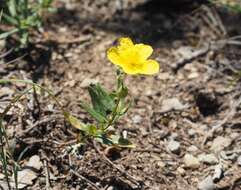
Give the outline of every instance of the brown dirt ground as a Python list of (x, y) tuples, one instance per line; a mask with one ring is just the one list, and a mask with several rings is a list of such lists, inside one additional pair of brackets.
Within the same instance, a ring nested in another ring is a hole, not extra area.
[[(3, 65), (0, 72), (4, 78), (13, 78), (30, 79), (52, 89), (63, 105), (72, 113), (84, 122), (91, 122), (90, 118), (78, 105), (79, 100), (89, 100), (86, 88), (90, 82), (98, 81), (108, 89), (114, 88), (115, 68), (106, 58), (106, 49), (115, 43), (116, 39), (122, 36), (131, 36), (135, 41), (151, 44), (155, 49), (154, 57), (160, 62), (161, 71), (157, 76), (127, 76), (126, 83), (134, 100), (134, 106), (118, 124), (118, 132), (127, 131), (128, 138), (136, 144), (137, 148), (114, 151), (98, 144), (89, 143), (76, 153), (72, 154), (68, 153), (69, 146), (76, 136), (76, 131), (63, 119), (57, 106), (47, 95), (36, 97), (30, 94), (26, 97), (11, 110), (6, 118), (8, 136), (14, 145), (16, 157), (27, 146), (31, 147), (20, 163), (24, 165), (32, 155), (39, 155), (42, 162), (47, 164), (48, 171), (50, 175), (49, 179), (52, 189), (94, 189), (87, 180), (89, 180), (101, 189), (108, 189), (127, 190), (136, 189), (167, 190), (182, 189), (192, 190), (196, 189), (199, 182), (209, 175), (213, 175), (214, 166), (202, 163), (198, 168), (192, 169), (186, 168), (183, 159), (185, 154), (189, 152), (192, 145), (196, 146), (197, 150), (190, 153), (196, 156), (203, 153), (207, 154), (213, 153), (210, 148), (215, 138), (219, 136), (231, 139), (232, 143), (222, 153), (232, 152), (239, 156), (241, 152), (241, 130), (240, 125), (241, 119), (239, 103), (240, 91), (240, 83), (237, 77), (241, 67), (239, 46), (224, 44), (230, 36), (241, 34), (240, 15), (226, 12), (225, 10), (205, 5), (163, 4), (157, 1), (124, 1), (122, 6), (119, 1), (68, 0), (55, 3), (60, 11), (47, 17), (44, 33), (36, 34), (35, 45), (27, 50), (28, 54), (25, 58), (17, 60), (13, 63)], [(241, 189), (240, 182), (241, 172), (236, 159), (224, 159), (221, 154), (214, 152), (219, 164), (224, 165), (224, 177), (215, 183), (217, 189)], [(1, 108), (5, 106), (15, 92), (22, 90), (27, 86), (18, 84), (14, 86), (7, 85), (1, 92)], [(46, 189), (46, 167), (42, 167), (34, 184), (25, 189)], [(173, 109), (164, 110), (164, 101), (171, 98), (177, 98), (183, 106), (178, 110), (172, 103)], [(167, 144), (172, 137), (181, 144), (179, 153), (175, 154), (167, 149)], [(12, 60), (15, 55), (10, 55), (5, 58), (5, 62)], [(103, 152), (113, 163), (111, 164), (98, 151)], [(212, 127), (220, 125), (211, 135)], [(114, 166), (124, 169), (124, 174)]]

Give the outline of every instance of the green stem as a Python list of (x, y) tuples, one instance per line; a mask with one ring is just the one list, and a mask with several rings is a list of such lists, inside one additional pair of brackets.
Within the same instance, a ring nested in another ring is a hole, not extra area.
[(47, 92), (60, 108), (63, 113), (67, 113), (66, 112), (63, 107), (55, 96), (52, 91), (44, 87), (43, 87), (40, 85), (31, 81), (32, 80), (27, 80), (11, 79), (0, 79), (0, 84), (3, 83), (11, 83), (18, 82), (28, 84), (30, 84), (39, 88), (46, 92)]
[(119, 95), (117, 98), (117, 102), (115, 107), (112, 113), (111, 117), (108, 121), (106, 127), (105, 126), (104, 131), (108, 129), (114, 122), (118, 112), (117, 112), (120, 102), (121, 99)]
[(106, 130), (114, 123), (117, 115), (118, 115), (118, 111), (119, 105), (121, 101), (121, 97), (120, 93), (123, 87), (124, 74), (120, 69), (117, 69), (117, 96), (116, 105), (113, 111), (112, 112), (111, 116), (103, 130), (105, 131)]

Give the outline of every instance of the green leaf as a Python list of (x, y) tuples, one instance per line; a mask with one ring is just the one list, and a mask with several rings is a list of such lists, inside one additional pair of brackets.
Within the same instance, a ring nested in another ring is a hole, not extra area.
[(105, 145), (112, 146), (114, 145), (112, 141), (108, 138), (106, 138), (108, 137), (104, 134), (98, 136), (97, 137), (96, 135), (95, 140)]
[(106, 117), (109, 113), (111, 113), (115, 106), (114, 99), (98, 84), (95, 85), (93, 84), (89, 86), (88, 90), (91, 97), (92, 104), (95, 111)]
[(64, 114), (65, 118), (71, 125), (77, 129), (82, 130), (80, 131), (85, 131), (87, 130), (87, 126), (83, 123), (79, 121), (76, 117), (72, 116), (70, 113), (66, 112)]
[(8, 8), (10, 13), (12, 17), (15, 17), (17, 14), (16, 8), (16, 4), (15, 0), (9, 0), (8, 3)]
[(52, 7), (47, 8), (48, 12), (51, 13), (56, 13), (57, 11), (57, 9)]
[(3, 16), (2, 14), (4, 21), (5, 19), (5, 23), (6, 22), (13, 25), (17, 26), (18, 24), (18, 20), (15, 18), (8, 15), (4, 13), (3, 12)]
[(96, 111), (88, 105), (83, 102), (80, 102), (80, 106), (86, 111), (99, 122), (103, 123), (107, 121), (105, 117)]
[(124, 115), (129, 109), (131, 107), (132, 103), (130, 100), (129, 102), (121, 105), (120, 108), (119, 113), (120, 115)]
[(39, 4), (40, 3), (42, 8), (48, 8), (50, 5), (51, 7), (51, 5), (53, 1), (54, 0), (39, 0)]
[(85, 135), (94, 136), (99, 135), (100, 132), (99, 132), (97, 127), (96, 126), (91, 124), (92, 125), (87, 125), (79, 121), (77, 118), (70, 114), (66, 112), (63, 114), (65, 115), (65, 119), (74, 127), (79, 130), (83, 131)]
[(88, 124), (87, 129), (86, 131), (87, 135), (91, 136), (95, 136), (98, 135), (99, 132), (97, 127), (94, 125), (89, 125)]
[(20, 41), (23, 47), (25, 47), (27, 44), (29, 39), (29, 35), (28, 31), (23, 31), (20, 37)]
[(5, 32), (1, 34), (0, 35), (0, 39), (3, 39), (19, 31), (17, 28), (10, 31), (6, 32)]
[(129, 139), (124, 139), (123, 137), (116, 135), (112, 135), (108, 136), (105, 134), (101, 134), (103, 135), (96, 136), (95, 139), (99, 142), (106, 145), (111, 146), (113, 146), (123, 148), (134, 148), (137, 147), (128, 140)]
[(118, 146), (118, 147), (129, 148), (135, 148), (136, 146), (129, 141), (129, 140), (117, 135), (111, 135), (110, 138), (113, 143), (114, 144)]
[(1, 10), (0, 13), (0, 23), (2, 20), (3, 10)]

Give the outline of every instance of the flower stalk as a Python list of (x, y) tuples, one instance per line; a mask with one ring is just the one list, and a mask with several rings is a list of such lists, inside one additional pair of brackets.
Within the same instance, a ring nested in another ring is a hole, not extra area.
[(107, 124), (104, 128), (103, 130), (106, 131), (109, 127), (113, 125), (115, 121), (117, 116), (118, 116), (118, 112), (121, 101), (123, 97), (123, 92), (125, 87), (124, 86), (124, 79), (125, 75), (122, 70), (118, 68), (117, 71), (117, 87), (116, 100), (116, 104), (114, 109), (111, 114), (110, 118), (107, 123)]

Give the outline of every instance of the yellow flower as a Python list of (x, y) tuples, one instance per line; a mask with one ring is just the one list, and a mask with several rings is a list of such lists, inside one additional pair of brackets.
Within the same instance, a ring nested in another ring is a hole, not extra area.
[(134, 44), (130, 38), (120, 38), (119, 41), (119, 45), (115, 47), (111, 47), (107, 52), (107, 56), (108, 58), (112, 63), (121, 67), (125, 73), (130, 74), (145, 74), (149, 75), (154, 74), (159, 72), (159, 64), (155, 60), (149, 59), (147, 58), (152, 55), (153, 50), (151, 46), (143, 44)]

